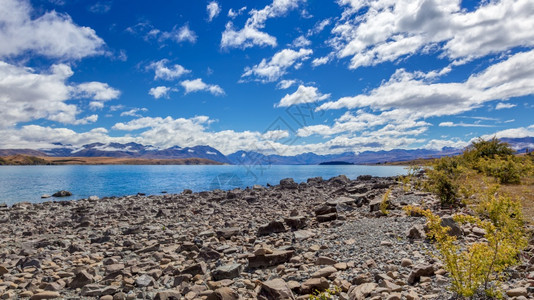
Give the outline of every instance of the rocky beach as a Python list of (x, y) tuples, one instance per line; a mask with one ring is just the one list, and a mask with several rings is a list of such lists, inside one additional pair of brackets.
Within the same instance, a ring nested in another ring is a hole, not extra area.
[[(360, 176), (353, 181), (342, 175), (326, 180), (311, 177), (306, 183), (296, 183), (290, 178), (281, 180), (277, 186), (256, 186), (228, 191), (217, 190), (194, 193), (189, 189), (177, 194), (124, 196), (99, 199), (95, 197), (73, 201), (52, 201), (36, 204), (21, 202), (9, 207), (0, 205), (0, 299), (60, 299), (309, 299), (310, 294), (328, 290), (339, 290), (334, 299), (450, 299), (455, 296), (448, 290), (450, 281), (433, 245), (426, 238), (423, 217), (407, 216), (402, 207), (408, 205), (429, 207), (442, 217), (460, 241), (469, 242), (484, 238), (481, 229), (473, 226), (459, 226), (449, 217), (454, 211), (440, 208), (438, 199), (431, 194), (406, 188), (393, 177)], [(533, 240), (522, 255), (520, 264), (507, 272), (502, 288), (507, 299), (533, 299), (534, 293)], [(380, 206), (386, 192), (390, 193), (386, 215), (381, 211)]]

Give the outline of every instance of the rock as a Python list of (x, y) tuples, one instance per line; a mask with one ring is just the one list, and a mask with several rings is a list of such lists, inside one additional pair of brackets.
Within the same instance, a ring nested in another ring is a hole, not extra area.
[(401, 300), (402, 295), (399, 293), (393, 293), (389, 295), (386, 299), (387, 300)]
[(329, 213), (331, 214), (320, 215), (316, 217), (317, 221), (322, 223), (323, 222), (327, 222), (332, 221), (337, 219), (338, 217), (337, 213)]
[(337, 261), (328, 257), (324, 256), (320, 256), (316, 259), (315, 264), (318, 265), (334, 265), (338, 262)]
[(98, 299), (101, 300), (113, 300), (113, 296), (109, 295), (104, 295), (106, 296), (102, 296)]
[(526, 297), (528, 296), (528, 292), (526, 288), (524, 287), (518, 287), (506, 291), (507, 296), (512, 297), (518, 297), (522, 296)]
[(450, 228), (448, 232), (449, 235), (458, 237), (463, 235), (463, 231), (459, 225), (454, 221), (452, 217), (447, 215), (448, 216), (445, 216), (441, 217), (441, 226), (446, 226)]
[(46, 199), (51, 197), (52, 196), (48, 194), (45, 194), (41, 195), (42, 200), (43, 199)]
[(325, 215), (333, 213), (337, 213), (337, 211), (336, 207), (333, 207), (326, 204), (323, 204), (315, 209), (314, 212), (316, 216)]
[(168, 290), (164, 291), (160, 291), (155, 295), (154, 300), (180, 300), (182, 295), (181, 294), (178, 290)]
[(97, 284), (88, 284), (83, 287), (81, 291), (81, 295), (84, 296), (91, 297), (95, 297), (107, 295), (112, 295), (118, 292), (118, 287), (114, 286), (105, 286)]
[(323, 277), (319, 278), (311, 278), (307, 280), (303, 283), (301, 284), (300, 291), (301, 294), (308, 294), (317, 290), (317, 291), (322, 292), (328, 288), (329, 287), (329, 283), (327, 279)]
[(215, 290), (215, 295), (218, 300), (237, 300), (239, 299), (239, 295), (232, 289), (229, 287), (222, 287)]
[(261, 236), (268, 235), (272, 233), (275, 233), (286, 232), (287, 230), (282, 222), (273, 220), (269, 223), (259, 227), (258, 229), (257, 236)]
[(9, 272), (9, 271), (5, 266), (1, 265), (0, 266), (0, 276), (5, 275), (3, 274), (8, 274)]
[(284, 221), (288, 227), (289, 226), (292, 230), (296, 230), (304, 228), (306, 225), (306, 217), (302, 216), (298, 216), (294, 217), (289, 217), (284, 219)]
[(403, 267), (407, 267), (412, 266), (413, 263), (411, 259), (405, 258), (404, 257), (401, 261), (401, 266)]
[(473, 227), (472, 230), (473, 234), (478, 235), (476, 236), (482, 237), (486, 235), (486, 230), (483, 229), (478, 227)]
[(94, 196), (89, 196), (88, 199), (90, 201), (97, 201), (101, 199), (97, 196), (93, 195)]
[(268, 281), (262, 283), (261, 288), (258, 294), (258, 296), (264, 297), (268, 300), (294, 300), (295, 298), (292, 291), (284, 280), (279, 278)]
[(219, 281), (220, 280), (227, 279), (231, 279), (239, 276), (242, 269), (242, 268), (241, 264), (230, 264), (228, 265), (220, 266), (211, 273), (213, 280)]
[(326, 278), (330, 276), (332, 274), (338, 271), (335, 267), (331, 266), (327, 266), (327, 267), (320, 269), (313, 273), (311, 276), (313, 278), (325, 277)]
[(363, 283), (363, 284), (356, 286), (354, 286), (349, 289), (348, 296), (349, 300), (362, 300), (369, 296), (377, 287), (377, 283)]
[(332, 200), (328, 200), (327, 203), (327, 204), (331, 206), (344, 205), (350, 205), (355, 204), (356, 200), (353, 198), (348, 197), (344, 196), (340, 196), (342, 197), (338, 197)]
[(217, 236), (222, 237), (226, 238), (224, 239), (229, 239), (233, 236), (237, 235), (240, 233), (240, 229), (237, 227), (228, 227), (230, 228), (226, 228), (218, 229), (216, 232)]
[(409, 275), (408, 279), (408, 283), (412, 285), (419, 281), (422, 275), (428, 277), (434, 275), (434, 269), (432, 265), (420, 265), (422, 264), (415, 266)]
[(62, 190), (57, 192), (52, 195), (54, 197), (65, 197), (72, 196), (72, 193), (70, 191)]
[(402, 291), (402, 287), (396, 284), (389, 280), (381, 280), (379, 284), (379, 286), (385, 288), (390, 292), (398, 292)]
[(135, 282), (136, 286), (141, 287), (146, 287), (152, 285), (154, 280), (152, 277), (146, 274), (143, 274), (137, 278)]
[(377, 198), (373, 200), (372, 200), (369, 205), (370, 212), (380, 211), (380, 207), (382, 202), (382, 200), (381, 198)]
[(312, 237), (316, 235), (311, 231), (309, 230), (297, 230), (299, 231), (294, 231), (293, 233), (296, 240), (304, 240)]
[(345, 185), (349, 183), (350, 183), (350, 179), (345, 176), (347, 175), (341, 175), (334, 177), (330, 179), (329, 178), (329, 182), (335, 185)]
[(292, 179), (294, 178), (286, 178), (281, 180), (280, 181), (280, 187), (284, 189), (296, 189), (298, 188), (298, 184)]
[(275, 250), (272, 254), (262, 255), (249, 255), (248, 258), (250, 268), (254, 268), (269, 267), (278, 265), (289, 261), (295, 252), (291, 250)]
[(200, 274), (203, 275), (206, 273), (206, 263), (202, 262), (196, 264), (194, 264), (185, 268), (182, 272), (182, 274), (190, 274), (193, 276)]
[(408, 238), (411, 239), (415, 240), (424, 239), (426, 238), (426, 235), (424, 230), (423, 225), (419, 224), (415, 224), (408, 230), (407, 235)]
[(93, 283), (94, 281), (93, 277), (88, 273), (84, 270), (83, 270), (79, 272), (78, 272), (69, 284), (68, 286), (73, 289), (80, 288), (84, 287), (85, 285)]
[(53, 299), (60, 298), (61, 296), (58, 292), (54, 291), (45, 291), (33, 295), (30, 299), (32, 300), (49, 299)]

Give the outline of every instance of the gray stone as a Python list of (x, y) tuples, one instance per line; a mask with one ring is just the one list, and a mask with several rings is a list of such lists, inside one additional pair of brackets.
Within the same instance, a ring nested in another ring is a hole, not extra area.
[(154, 278), (146, 274), (143, 274), (137, 278), (135, 282), (136, 286), (141, 287), (146, 287), (152, 285), (153, 285)]
[(72, 196), (72, 193), (70, 191), (62, 190), (57, 192), (52, 195), (54, 197), (65, 197)]
[(242, 265), (240, 264), (231, 264), (227, 265), (221, 266), (214, 270), (213, 270), (211, 274), (213, 279), (217, 281), (225, 279), (231, 279), (239, 276), (242, 269)]
[(294, 300), (295, 298), (291, 290), (283, 279), (277, 278), (272, 280), (266, 281), (262, 283), (258, 296), (263, 297), (269, 300)]

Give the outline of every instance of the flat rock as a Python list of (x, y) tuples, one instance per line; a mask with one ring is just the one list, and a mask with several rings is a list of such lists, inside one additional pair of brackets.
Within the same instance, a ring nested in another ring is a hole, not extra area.
[(313, 279), (314, 278), (324, 277), (326, 278), (330, 276), (332, 274), (338, 271), (335, 267), (331, 266), (328, 266), (318, 270), (311, 275)]
[(304, 240), (315, 236), (315, 235), (312, 231), (308, 230), (297, 230), (299, 231), (294, 231), (293, 233), (296, 240)]
[(518, 297), (522, 296), (526, 297), (528, 296), (528, 292), (526, 288), (524, 287), (519, 287), (511, 289), (510, 289), (506, 291), (507, 296), (512, 297)]
[(264, 297), (269, 300), (273, 299), (282, 300), (294, 300), (295, 298), (293, 293), (286, 282), (283, 279), (278, 278), (268, 281), (262, 282), (261, 288), (258, 294), (259, 297)]
[(181, 294), (178, 290), (167, 290), (165, 291), (161, 291), (157, 292), (154, 298), (154, 300), (180, 300), (182, 295)]
[(263, 225), (258, 228), (257, 236), (263, 236), (268, 235), (272, 233), (277, 233), (286, 232), (287, 230), (284, 225), (283, 222), (274, 220), (267, 224)]
[(334, 265), (338, 262), (337, 261), (331, 258), (324, 256), (318, 256), (315, 262), (316, 265)]
[(59, 292), (53, 291), (46, 291), (38, 293), (30, 297), (31, 300), (49, 299), (53, 299), (60, 298), (61, 296)]
[(317, 290), (317, 291), (322, 292), (328, 288), (329, 287), (329, 283), (327, 279), (323, 277), (319, 277), (321, 278), (311, 278), (307, 280), (303, 283), (301, 284), (300, 291), (301, 294), (308, 294)]
[(316, 216), (316, 220), (319, 222), (327, 222), (332, 221), (337, 219), (338, 217), (337, 213), (329, 213), (331, 214), (320, 215)]
[(377, 287), (377, 283), (363, 283), (363, 284), (356, 286), (351, 287), (349, 290), (348, 294), (349, 300), (362, 300), (369, 296)]
[(216, 280), (231, 279), (239, 276), (242, 269), (242, 265), (240, 264), (231, 264), (227, 265), (221, 266), (214, 270), (213, 270), (211, 274), (213, 279)]
[(250, 268), (258, 268), (275, 266), (289, 261), (295, 252), (291, 250), (275, 250), (272, 254), (262, 255), (249, 255), (248, 258)]

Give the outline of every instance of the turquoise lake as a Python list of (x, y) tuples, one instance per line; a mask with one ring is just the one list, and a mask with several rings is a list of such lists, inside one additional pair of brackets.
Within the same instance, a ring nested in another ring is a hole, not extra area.
[[(263, 185), (270, 184), (274, 185), (279, 183), (280, 179), (291, 177), (297, 182), (305, 182), (308, 178), (320, 176), (326, 179), (342, 174), (352, 179), (360, 175), (387, 176), (394, 176), (407, 173), (407, 168), (400, 166), (368, 166), (356, 165), (334, 166), (304, 165), (291, 166), (283, 165), (251, 166), (236, 165), (202, 166), (170, 165), (161, 166), (157, 165), (114, 165), (80, 166), (0, 166), (0, 203), (12, 204), (23, 201), (34, 202), (40, 202), (54, 200), (66, 200), (87, 198), (92, 195), (101, 197), (130, 195), (139, 193), (152, 194), (160, 194), (164, 191), (171, 193), (179, 193), (186, 189), (190, 189), (197, 192), (205, 190), (243, 188), (257, 184)], [(46, 194), (50, 195), (59, 190), (67, 190), (73, 193), (72, 197), (41, 199), (41, 195)]]

